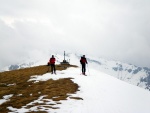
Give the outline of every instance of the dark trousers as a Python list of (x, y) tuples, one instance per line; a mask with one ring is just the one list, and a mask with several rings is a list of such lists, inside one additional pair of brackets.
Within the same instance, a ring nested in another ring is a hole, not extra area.
[(85, 74), (86, 70), (86, 64), (81, 64), (82, 66), (82, 73)]
[(55, 64), (51, 64), (51, 72), (53, 73), (54, 72), (55, 74), (56, 69), (55, 68)]

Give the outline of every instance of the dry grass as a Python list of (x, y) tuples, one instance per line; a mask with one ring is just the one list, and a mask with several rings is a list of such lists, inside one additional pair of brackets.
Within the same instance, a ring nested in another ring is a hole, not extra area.
[[(28, 68), (10, 71), (8, 71), (0, 73), (0, 99), (2, 99), (4, 95), (14, 94), (13, 95), (8, 102), (6, 102), (1, 105), (0, 106), (0, 113), (6, 113), (10, 111), (6, 108), (9, 106), (11, 106), (15, 108), (22, 108), (20, 107), (25, 106), (29, 103), (33, 101), (38, 99), (41, 96), (46, 95), (44, 98), (46, 103), (46, 99), (51, 99), (54, 101), (56, 101), (56, 104), (61, 104), (60, 100), (67, 100), (67, 97), (69, 97), (68, 93), (71, 94), (72, 94), (79, 90), (78, 89), (79, 86), (76, 84), (71, 80), (73, 78), (66, 78), (57, 80), (53, 80), (51, 79), (47, 81), (43, 81), (35, 83), (33, 83), (33, 81), (28, 82), (28, 81), (32, 75), (42, 75), (48, 72), (49, 68), (48, 66), (45, 65), (39, 66)], [(77, 67), (73, 65), (68, 66), (64, 65), (56, 65), (56, 70), (62, 70), (67, 68), (68, 67)], [(53, 107), (54, 104), (49, 104), (48, 108), (55, 109), (60, 109), (56, 107)], [(80, 97), (76, 98), (77, 97), (70, 97), (73, 99), (81, 99)], [(29, 105), (31, 106), (27, 106), (28, 108), (33, 107), (33, 105)], [(39, 104), (39, 103), (35, 103), (36, 106), (41, 104)], [(43, 113), (45, 113), (45, 111), (44, 110)], [(42, 110), (41, 112), (39, 113), (42, 113)]]

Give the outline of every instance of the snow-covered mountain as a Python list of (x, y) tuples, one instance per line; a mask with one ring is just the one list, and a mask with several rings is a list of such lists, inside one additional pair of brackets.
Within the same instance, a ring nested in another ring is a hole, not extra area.
[[(79, 60), (81, 55), (71, 54), (66, 54), (66, 58), (71, 64), (78, 65), (78, 68), (69, 68), (66, 70), (60, 71), (56, 71), (58, 75), (53, 75), (48, 73), (41, 75), (35, 75), (31, 77), (28, 81), (33, 81), (33, 83), (44, 81), (51, 79), (55, 80), (63, 78), (72, 78), (72, 81), (79, 85), (79, 90), (74, 94), (67, 94), (74, 97), (79, 97), (83, 100), (75, 100), (68, 97), (67, 100), (59, 100), (59, 104), (51, 99), (44, 99), (45, 94), (41, 96), (37, 99), (25, 105), (20, 108), (16, 108), (11, 106), (6, 106), (12, 113), (16, 113), (37, 112), (44, 111), (48, 113), (149, 113), (150, 109), (149, 105), (150, 99), (150, 92), (136, 86), (139, 82), (138, 86), (146, 88), (146, 82), (143, 80), (148, 77), (147, 73), (149, 73), (149, 68), (140, 68), (130, 64), (124, 63), (117, 61), (100, 58), (89, 57), (87, 58), (88, 62), (87, 69), (87, 76), (80, 75), (81, 69)], [(27, 63), (32, 65), (24, 65), (30, 67), (38, 65), (45, 65), (48, 60), (45, 56), (44, 60), (40, 60), (35, 62)], [(10, 99), (13, 95), (12, 93), (4, 96), (3, 95), (3, 99), (0, 99), (0, 104), (2, 104)], [(58, 65), (63, 59), (63, 55), (55, 55)], [(18, 64), (14, 67), (23, 68), (21, 64)], [(54, 107), (60, 109), (51, 109), (51, 104)], [(41, 104), (35, 104), (37, 103), (43, 103)], [(9, 65), (8, 69), (11, 67)], [(131, 83), (129, 84), (125, 82)]]
[[(99, 58), (87, 56), (88, 63), (87, 68), (87, 73), (90, 74), (90, 69), (94, 69), (93, 68), (97, 70), (105, 73), (115, 77), (119, 79), (129, 83), (140, 87), (146, 89), (150, 90), (150, 68), (144, 67), (139, 67), (131, 64), (125, 63), (118, 61), (109, 59)], [(42, 57), (41, 60), (38, 60), (30, 62), (25, 61), (26, 63), (22, 62), (24, 63), (19, 64), (11, 65), (7, 67), (6, 67), (2, 70), (11, 70), (18, 69), (26, 67), (30, 67), (40, 65), (44, 65), (48, 62), (49, 58), (49, 57), (45, 56), (47, 57)], [(73, 54), (67, 54), (66, 57), (66, 61), (67, 59), (70, 63), (71, 64), (78, 65), (80, 68), (80, 62), (79, 62), (81, 55)], [(55, 54), (55, 56), (57, 60), (57, 64), (59, 64), (64, 58), (64, 56), (62, 55)]]
[(89, 67), (95, 67), (96, 69), (101, 71), (102, 72), (106, 73), (119, 79), (129, 83), (143, 88), (146, 89), (150, 90), (150, 68), (144, 67), (139, 67), (131, 64), (125, 63), (119, 61), (111, 60), (100, 58), (88, 58), (89, 63)]
[[(92, 68), (90, 68), (90, 75), (87, 73), (89, 76), (84, 76), (79, 74), (79, 72), (80, 68), (68, 68), (67, 70), (59, 71), (57, 71), (57, 75), (53, 75), (49, 73), (47, 73), (43, 75), (37, 75), (33, 76), (28, 80), (35, 82), (46, 81), (50, 79), (57, 80), (63, 78), (72, 78), (72, 79), (75, 83), (79, 85), (79, 90), (74, 94), (67, 94), (74, 97), (78, 97), (82, 98), (82, 100), (78, 100), (70, 99), (68, 96), (67, 100), (61, 100), (58, 102), (62, 104), (57, 104), (57, 102), (52, 100), (53, 99), (47, 99), (43, 98), (47, 95), (42, 95), (36, 100), (32, 101), (29, 103), (25, 105), (20, 108), (16, 108), (11, 106), (7, 106), (7, 107), (11, 112), (12, 113), (18, 113), (37, 112), (41, 112), (39, 111), (50, 113), (149, 113), (150, 109), (149, 105), (150, 99), (150, 92), (143, 89), (130, 84), (126, 83), (115, 78), (102, 72), (96, 70)], [(12, 94), (8, 95), (3, 96), (3, 99), (0, 99), (0, 104), (4, 103), (5, 101), (9, 101), (9, 99), (14, 95)], [(59, 109), (52, 109), (52, 105), (54, 107)]]

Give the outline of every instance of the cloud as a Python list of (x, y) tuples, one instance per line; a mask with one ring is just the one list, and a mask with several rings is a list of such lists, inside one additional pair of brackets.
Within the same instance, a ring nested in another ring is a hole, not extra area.
[(63, 0), (65, 1), (57, 0), (53, 1), (49, 0), (36, 0), (24, 1), (14, 0), (12, 1), (2, 0), (0, 4), (0, 53), (1, 67), (13, 63), (20, 62), (24, 57), (33, 55), (41, 52), (41, 54), (48, 52), (56, 52), (60, 53), (65, 50), (69, 52), (74, 52), (88, 55), (103, 56), (115, 58), (119, 60), (141, 66), (146, 66), (150, 67), (150, 52), (149, 54), (150, 46), (149, 30), (150, 28), (150, 18), (149, 13), (150, 7), (150, 1), (146, 0), (145, 1), (137, 0), (98, 0), (94, 1), (90, 0), (79, 0), (75, 1), (69, 0)]

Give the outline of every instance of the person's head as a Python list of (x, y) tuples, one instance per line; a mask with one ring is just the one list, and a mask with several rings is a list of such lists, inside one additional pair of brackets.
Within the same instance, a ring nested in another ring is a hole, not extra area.
[(85, 58), (85, 55), (82, 56)]
[(52, 58), (54, 58), (54, 55), (52, 55)]

